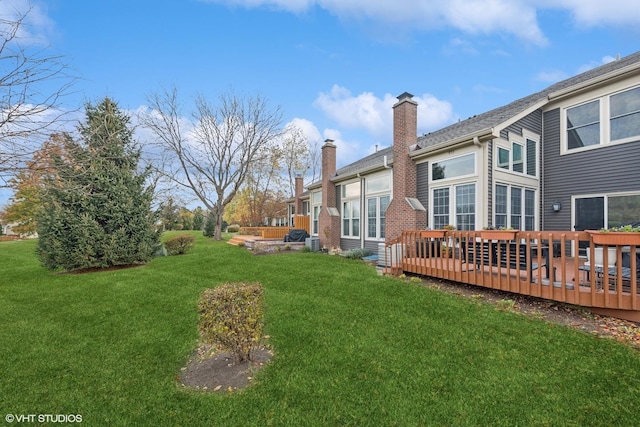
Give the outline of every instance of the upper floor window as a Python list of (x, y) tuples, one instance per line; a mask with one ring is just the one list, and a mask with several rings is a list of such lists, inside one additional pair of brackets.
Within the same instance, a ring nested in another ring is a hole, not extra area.
[(568, 151), (600, 146), (605, 144), (635, 141), (640, 139), (640, 87), (630, 89), (601, 97), (579, 105), (567, 108), (563, 112), (563, 122), (565, 143), (564, 147)]
[(368, 194), (382, 192), (386, 192), (390, 191), (390, 177), (389, 173), (384, 175), (378, 176), (366, 179), (366, 193)]
[(575, 107), (567, 109), (566, 114), (567, 143), (568, 149), (572, 149), (599, 144), (600, 142), (600, 101), (597, 100)]
[(312, 204), (314, 205), (323, 203), (322, 202), (322, 191), (312, 192)]
[(621, 140), (640, 135), (640, 87), (616, 94), (610, 97), (610, 139), (613, 141)]
[(355, 182), (347, 184), (341, 186), (342, 192), (342, 197), (343, 199), (350, 198), (359, 197), (360, 193), (360, 182), (358, 181), (359, 182)]
[(510, 149), (500, 146), (497, 147), (497, 167), (501, 169), (518, 173), (522, 173), (533, 177), (537, 176), (537, 141), (531, 138), (526, 138), (525, 143), (517, 142), (512, 142)]
[(432, 181), (465, 176), (475, 174), (475, 154), (469, 154), (432, 163)]

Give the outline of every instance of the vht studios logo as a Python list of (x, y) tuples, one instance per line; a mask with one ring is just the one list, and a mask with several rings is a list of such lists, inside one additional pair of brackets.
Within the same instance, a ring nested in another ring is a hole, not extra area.
[(5, 417), (5, 421), (9, 423), (32, 423), (36, 422), (41, 423), (82, 423), (82, 415), (78, 414), (7, 414)]

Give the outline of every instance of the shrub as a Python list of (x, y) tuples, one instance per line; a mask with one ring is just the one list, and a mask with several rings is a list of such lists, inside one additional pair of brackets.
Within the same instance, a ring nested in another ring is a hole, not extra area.
[(218, 287), (206, 289), (201, 294), (198, 305), (200, 316), (200, 333), (204, 340), (211, 344), (218, 344), (233, 353), (236, 364), (251, 359), (251, 350), (257, 346), (261, 338), (264, 325), (264, 289), (260, 283), (227, 283)]
[(311, 248), (307, 246), (303, 246), (305, 247), (302, 247), (301, 252), (304, 253), (308, 253), (312, 252)]
[(236, 233), (240, 231), (240, 226), (237, 224), (232, 224), (227, 227), (227, 232), (230, 233)]
[(372, 254), (373, 253), (369, 250), (364, 248), (357, 248), (344, 253), (344, 256), (349, 259), (361, 259)]
[(165, 242), (165, 247), (167, 251), (168, 255), (179, 255), (184, 254), (190, 249), (194, 246), (195, 238), (194, 236), (187, 234), (183, 234), (174, 237), (170, 239)]

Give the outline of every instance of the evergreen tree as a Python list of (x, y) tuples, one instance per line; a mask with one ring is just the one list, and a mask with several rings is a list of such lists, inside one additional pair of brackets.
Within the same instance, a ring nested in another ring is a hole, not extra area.
[(164, 231), (168, 231), (180, 229), (178, 226), (180, 222), (180, 215), (179, 217), (180, 208), (175, 202), (174, 197), (168, 197), (160, 206), (160, 219), (162, 223)]
[(210, 237), (214, 237), (215, 235), (216, 219), (213, 213), (209, 212), (208, 213), (204, 227), (204, 231), (203, 232), (204, 236)]
[(193, 220), (193, 229), (196, 230), (202, 230), (204, 225), (204, 216), (202, 208), (198, 206), (194, 210), (193, 215), (194, 213)]
[(94, 267), (106, 267), (148, 262), (159, 243), (159, 232), (155, 230), (157, 216), (151, 209), (153, 188), (145, 184), (150, 170), (138, 172), (140, 152), (132, 139), (132, 131), (128, 128), (129, 118), (121, 112), (112, 100), (105, 98), (99, 105), (86, 105), (86, 121), (79, 126), (80, 143), (68, 138), (65, 142), (65, 156), (54, 156), (55, 174), (45, 182), (42, 198), (43, 207), (37, 220), (39, 239), (37, 252), (43, 265), (50, 269), (70, 270)]

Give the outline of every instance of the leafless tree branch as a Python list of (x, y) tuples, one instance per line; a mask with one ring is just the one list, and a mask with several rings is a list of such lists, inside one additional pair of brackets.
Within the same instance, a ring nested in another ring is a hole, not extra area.
[(61, 56), (50, 54), (46, 49), (23, 36), (27, 18), (30, 10), (23, 13), (19, 13), (13, 18), (0, 17), (0, 187), (6, 186), (8, 179), (20, 169), (50, 134), (56, 131), (55, 125), (61, 123), (64, 115), (70, 113), (59, 108), (63, 96), (69, 93), (76, 79), (71, 73)]
[(225, 208), (231, 201), (243, 184), (252, 165), (260, 159), (266, 148), (275, 143), (281, 132), (282, 113), (280, 107), (271, 108), (267, 100), (259, 96), (251, 97), (241, 97), (231, 92), (221, 95), (216, 106), (201, 96), (196, 97), (192, 123), (185, 123), (178, 102), (177, 91), (175, 87), (157, 94), (147, 97), (151, 111), (140, 118), (140, 122), (155, 135), (157, 143), (165, 153), (174, 157), (174, 166), (165, 170), (165, 174), (178, 184), (191, 190), (214, 215), (217, 220), (215, 238), (220, 240), (222, 220)]

